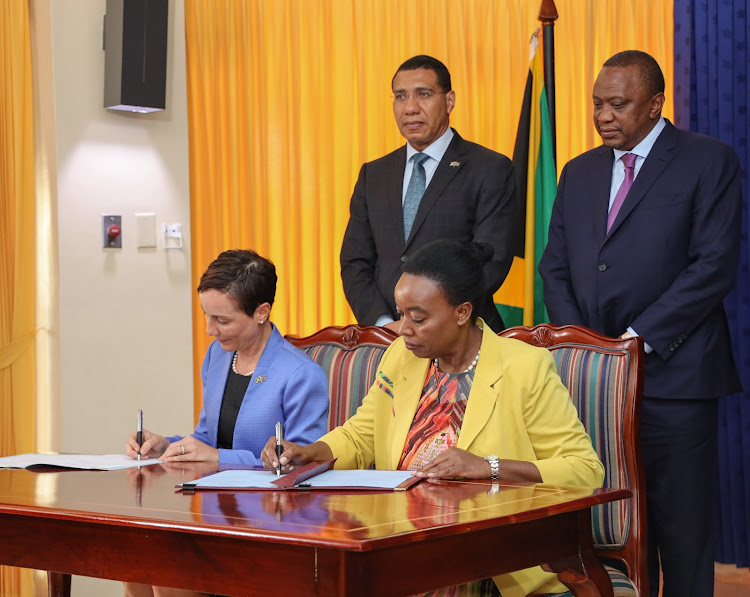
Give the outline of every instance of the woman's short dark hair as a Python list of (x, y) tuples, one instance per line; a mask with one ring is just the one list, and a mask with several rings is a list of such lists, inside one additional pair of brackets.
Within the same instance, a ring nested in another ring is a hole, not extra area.
[(271, 261), (250, 250), (228, 250), (221, 253), (208, 267), (201, 277), (197, 292), (201, 292), (212, 289), (227, 294), (243, 312), (252, 317), (258, 306), (266, 302), (273, 306), (276, 291), (277, 277), (275, 267)]
[(485, 242), (465, 242), (453, 240), (438, 240), (427, 244), (407, 259), (404, 266), (404, 274), (425, 277), (437, 285), (443, 293), (450, 305), (455, 306), (468, 302), (472, 305), (472, 321), (476, 321), (478, 314), (477, 307), (487, 293), (483, 270), (485, 264), (489, 262), (494, 253), (493, 247)]

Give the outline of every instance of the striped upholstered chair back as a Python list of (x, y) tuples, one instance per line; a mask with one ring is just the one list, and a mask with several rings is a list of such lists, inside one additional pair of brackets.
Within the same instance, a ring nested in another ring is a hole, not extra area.
[(362, 327), (355, 324), (343, 327), (327, 327), (310, 336), (302, 338), (287, 336), (288, 341), (304, 351), (323, 368), (328, 378), (330, 407), (329, 414), (329, 430), (344, 423), (358, 408), (374, 380), (379, 363), (387, 347), (397, 338), (397, 334), (381, 327)]
[(615, 569), (610, 572), (616, 595), (647, 595), (646, 539), (645, 534), (645, 482), (640, 449), (640, 407), (644, 375), (644, 361), (641, 337), (624, 340), (605, 337), (584, 327), (541, 324), (532, 328), (514, 327), (501, 332), (501, 336), (516, 338), (551, 351), (562, 381), (569, 391), (580, 417), (605, 468), (604, 487), (628, 488), (633, 494), (633, 498), (595, 507), (592, 512), (592, 527), (597, 554), (604, 559), (617, 560), (625, 565), (626, 575), (618, 574)]

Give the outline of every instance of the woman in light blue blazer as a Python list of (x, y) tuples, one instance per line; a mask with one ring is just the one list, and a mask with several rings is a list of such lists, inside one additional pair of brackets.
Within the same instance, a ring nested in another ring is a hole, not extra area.
[[(311, 443), (327, 432), (328, 400), (327, 379), (322, 369), (301, 351), (286, 341), (268, 318), (275, 296), (277, 278), (274, 264), (250, 250), (230, 250), (222, 253), (210, 265), (202, 276), (197, 290), (206, 319), (206, 332), (216, 340), (208, 347), (202, 366), (203, 406), (197, 427), (191, 435), (166, 437), (144, 430), (141, 458), (159, 458), (164, 462), (201, 461), (261, 465), (260, 453), (268, 438), (274, 435), (276, 421), (282, 423), (285, 437), (296, 443)], [(135, 432), (127, 440), (127, 454), (135, 459), (139, 449)]]
[[(197, 290), (206, 319), (206, 332), (215, 339), (207, 350), (202, 366), (203, 406), (197, 427), (192, 435), (166, 437), (144, 430), (140, 452), (142, 458), (158, 458), (166, 462), (199, 461), (261, 465), (260, 453), (267, 440), (274, 435), (276, 422), (282, 422), (285, 437), (306, 445), (326, 433), (329, 401), (327, 379), (322, 369), (306, 355), (286, 341), (268, 318), (275, 296), (277, 278), (274, 264), (250, 250), (223, 251), (209, 266), (202, 276)], [(187, 590), (124, 582), (126, 597), (191, 597), (203, 594)], [(127, 454), (135, 459), (140, 451), (134, 432), (127, 440)]]

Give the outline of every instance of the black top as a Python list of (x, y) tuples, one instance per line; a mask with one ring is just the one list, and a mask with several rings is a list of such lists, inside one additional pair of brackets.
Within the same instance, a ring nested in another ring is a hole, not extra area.
[(230, 368), (221, 405), (217, 435), (217, 448), (222, 449), (233, 449), (233, 435), (239, 411), (252, 376), (253, 375), (245, 376), (237, 374)]

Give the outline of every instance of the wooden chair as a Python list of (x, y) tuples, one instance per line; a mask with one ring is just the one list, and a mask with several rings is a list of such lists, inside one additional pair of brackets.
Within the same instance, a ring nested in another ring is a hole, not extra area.
[(328, 426), (329, 430), (343, 423), (354, 414), (374, 381), (379, 362), (388, 346), (398, 337), (396, 333), (381, 327), (365, 327), (357, 325), (349, 325), (342, 327), (327, 327), (310, 336), (301, 338), (292, 336), (285, 336), (288, 341), (305, 352), (322, 367), (328, 377), (330, 406)]
[[(648, 596), (648, 579), (646, 557), (646, 510), (645, 479), (640, 450), (640, 412), (644, 375), (644, 358), (641, 337), (624, 340), (610, 338), (583, 327), (541, 324), (532, 328), (514, 327), (501, 332), (501, 336), (518, 339), (533, 345), (546, 348), (552, 352), (561, 380), (568, 389), (582, 421), (605, 468), (604, 487), (627, 488), (633, 493), (633, 498), (594, 508), (592, 518), (595, 552), (603, 560), (612, 580), (615, 597)], [(623, 571), (606, 565), (607, 559)]]

